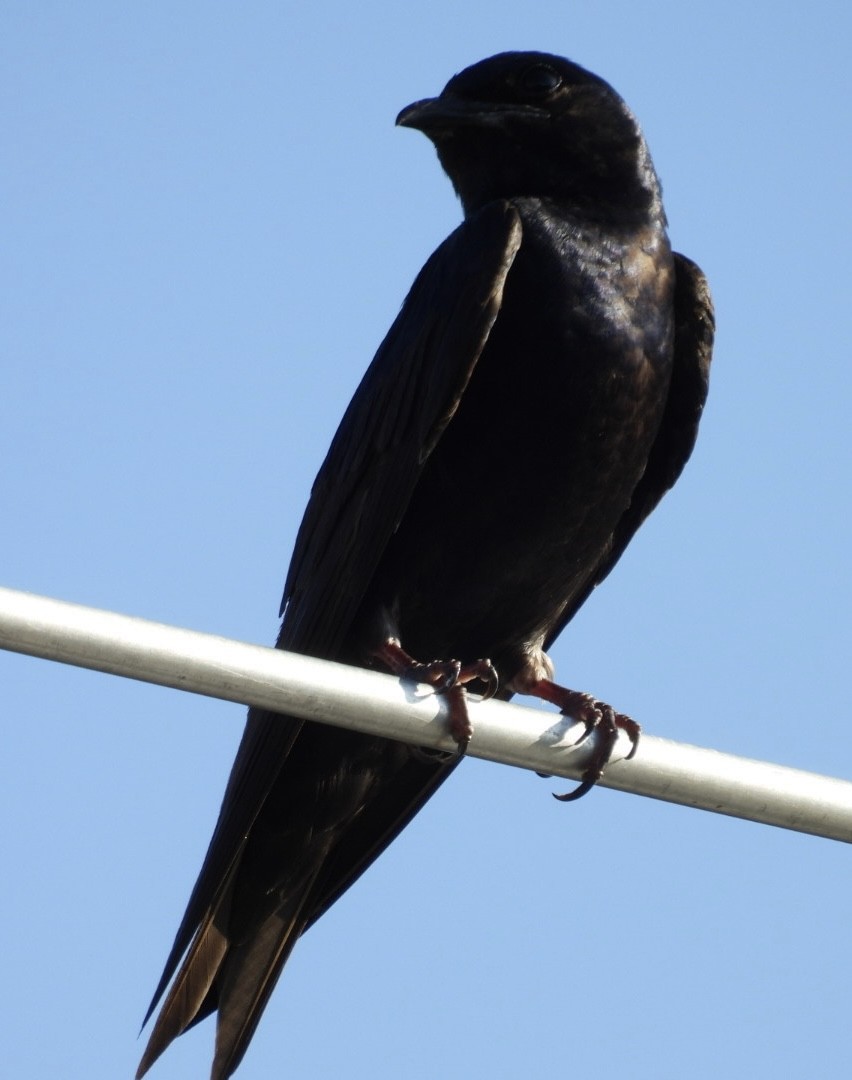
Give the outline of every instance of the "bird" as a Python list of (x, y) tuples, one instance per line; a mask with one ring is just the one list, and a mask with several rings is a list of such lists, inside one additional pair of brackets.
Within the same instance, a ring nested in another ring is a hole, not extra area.
[[(698, 265), (671, 249), (659, 182), (639, 124), (609, 83), (567, 59), (542, 52), (506, 52), (483, 60), (454, 75), (440, 94), (403, 108), (396, 124), (427, 135), (462, 204), (463, 221), (425, 262), (342, 418), (311, 491), (285, 582), (278, 648), (427, 681), (450, 699), (450, 725), (459, 753), (439, 753), (251, 708), (211, 841), (144, 1024), (165, 996), (136, 1076), (141, 1078), (176, 1036), (214, 1012), (218, 1015), (211, 1080), (226, 1080), (238, 1067), (294, 944), (377, 858), (457, 766), (472, 733), (466, 686), (505, 698), (532, 692), (592, 727), (604, 720), (638, 738), (636, 726), (595, 697), (556, 685), (547, 649), (617, 562), (636, 531), (679, 476), (692, 451), (708, 387), (715, 319), (708, 284)], [(600, 759), (581, 787), (591, 786), (604, 764)]]

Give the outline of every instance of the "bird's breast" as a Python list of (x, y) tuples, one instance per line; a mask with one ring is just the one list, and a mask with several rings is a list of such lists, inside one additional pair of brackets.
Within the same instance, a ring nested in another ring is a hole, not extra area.
[(409, 652), (429, 656), (511, 655), (521, 642), (543, 637), (588, 581), (607, 551), (614, 530), (643, 471), (662, 416), (671, 369), (673, 275), (670, 250), (662, 228), (619, 237), (564, 222), (525, 222), (521, 247), (507, 279), (501, 309), (455, 415), (428, 460), (400, 526), (383, 561), (384, 602), (398, 613), (400, 636)]

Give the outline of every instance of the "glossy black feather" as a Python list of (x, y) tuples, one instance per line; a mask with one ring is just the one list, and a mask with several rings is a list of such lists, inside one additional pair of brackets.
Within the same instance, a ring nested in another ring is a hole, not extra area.
[[(637, 528), (676, 479), (691, 451), (706, 393), (713, 325), (707, 285), (696, 266), (669, 249), (657, 179), (635, 119), (608, 84), (566, 60), (536, 53), (510, 53), (481, 62), (452, 79), (440, 96), (404, 109), (398, 121), (428, 134), (465, 207), (465, 221), (428, 260), (351, 402), (316, 480), (286, 579), (279, 647), (362, 665), (389, 634), (420, 659), (491, 657), (500, 676), (503, 697), (547, 665), (543, 652), (621, 555)], [(381, 853), (458, 763), (456, 759), (430, 759), (400, 744), (251, 710), (210, 846), (148, 1015), (176, 973), (140, 1066), (140, 1077), (176, 1035), (218, 1009), (214, 1080), (223, 1080), (237, 1067), (288, 955), (299, 937)]]

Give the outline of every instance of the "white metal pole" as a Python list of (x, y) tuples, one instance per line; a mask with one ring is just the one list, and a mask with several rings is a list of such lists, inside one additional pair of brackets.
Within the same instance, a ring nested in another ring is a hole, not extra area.
[[(450, 752), (455, 746), (447, 732), (445, 703), (431, 688), (403, 682), (391, 676), (16, 591), (0, 588), (0, 648), (237, 702)], [(612, 761), (599, 785), (852, 843), (852, 786), (849, 782), (642, 734), (634, 759)], [(582, 773), (593, 749), (593, 738), (579, 748), (572, 747), (582, 729), (554, 713), (513, 704), (472, 699), (471, 714), (475, 729), (468, 755), (576, 780)], [(630, 749), (625, 737), (622, 753)]]

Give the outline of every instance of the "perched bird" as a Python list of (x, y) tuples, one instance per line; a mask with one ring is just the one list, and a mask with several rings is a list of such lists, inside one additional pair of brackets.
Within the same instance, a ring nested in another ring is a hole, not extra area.
[[(609, 84), (564, 58), (531, 52), (500, 54), (453, 77), (440, 95), (404, 108), (396, 123), (426, 133), (462, 201), (465, 220), (427, 260), (343, 417), (311, 494), (286, 580), (279, 648), (360, 665), (374, 664), (433, 683), (452, 697), (453, 732), (462, 750), (471, 734), (462, 685), (475, 680), (504, 697), (532, 691), (591, 724), (613, 712), (592, 698), (555, 686), (545, 650), (619, 558), (638, 527), (677, 478), (692, 450), (707, 389), (714, 321), (706, 281), (694, 263), (670, 250), (658, 181), (637, 121)], [(237, 1069), (289, 953), (298, 939), (381, 853), (455, 767), (460, 755), (431, 755), (399, 743), (251, 709), (215, 831), (146, 1021), (175, 975), (139, 1068), (140, 1078), (174, 1038), (215, 1010), (218, 1014), (213, 1080), (223, 1080)]]

